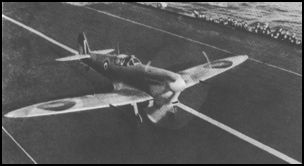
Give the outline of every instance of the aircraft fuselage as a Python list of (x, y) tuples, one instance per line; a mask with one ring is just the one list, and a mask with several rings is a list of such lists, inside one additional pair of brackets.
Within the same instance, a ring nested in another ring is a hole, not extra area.
[(152, 96), (152, 97), (162, 99), (168, 99), (165, 101), (161, 100), (162, 104), (165, 102), (172, 102), (177, 101), (178, 94), (185, 88), (185, 83), (179, 74), (163, 69), (139, 63), (135, 65), (126, 65), (120, 64), (117, 55), (105, 55), (91, 54), (92, 58), (83, 60), (87, 64), (95, 70), (108, 78), (113, 81), (114, 89), (116, 84), (122, 83), (136, 88), (144, 91)]

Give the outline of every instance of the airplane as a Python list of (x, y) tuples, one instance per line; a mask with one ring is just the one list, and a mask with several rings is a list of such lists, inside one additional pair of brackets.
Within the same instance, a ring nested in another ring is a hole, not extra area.
[(237, 66), (249, 59), (247, 55), (240, 55), (216, 60), (210, 62), (207, 55), (203, 52), (207, 60), (207, 63), (196, 66), (180, 71), (176, 73), (171, 71), (156, 67), (151, 66), (151, 61), (144, 65), (135, 55), (130, 55), (115, 53), (115, 49), (93, 50), (90, 49), (88, 41), (84, 32), (78, 34), (78, 54), (56, 59), (56, 61), (66, 62), (71, 61), (80, 61), (86, 64), (99, 73), (105, 76), (111, 80), (113, 84), (113, 91), (110, 93), (102, 93), (62, 99), (44, 102), (21, 108), (3, 115), (8, 118), (24, 118), (54, 115), (77, 112), (109, 107), (115, 107), (127, 105), (132, 105), (134, 110), (135, 115), (139, 122), (144, 122), (138, 110), (138, 103), (148, 102), (145, 110), (146, 116), (150, 121), (156, 124), (160, 122), (169, 114), (174, 114), (179, 102), (178, 98), (182, 91), (216, 76)]

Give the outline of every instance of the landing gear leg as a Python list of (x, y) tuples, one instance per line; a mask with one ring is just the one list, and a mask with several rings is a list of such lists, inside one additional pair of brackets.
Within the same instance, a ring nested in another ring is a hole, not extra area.
[(140, 114), (139, 113), (137, 105), (137, 103), (132, 103), (132, 104), (134, 111), (135, 115), (137, 119), (138, 124), (140, 124), (144, 121), (143, 120)]

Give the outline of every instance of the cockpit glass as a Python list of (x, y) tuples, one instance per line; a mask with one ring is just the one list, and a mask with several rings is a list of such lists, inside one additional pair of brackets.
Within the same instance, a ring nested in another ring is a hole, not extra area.
[(133, 58), (134, 65), (141, 64), (141, 62), (138, 58), (134, 57)]
[(132, 59), (131, 59), (128, 64), (128, 66), (133, 66), (134, 64)]
[(133, 66), (141, 63), (140, 60), (133, 55), (127, 55), (121, 54), (117, 56), (115, 60), (115, 64), (117, 65), (124, 66)]
[(136, 58), (134, 58), (134, 63), (139, 63), (139, 60)]

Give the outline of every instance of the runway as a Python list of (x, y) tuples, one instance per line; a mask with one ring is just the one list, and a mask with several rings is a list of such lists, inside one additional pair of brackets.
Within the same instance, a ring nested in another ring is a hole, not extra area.
[[(106, 110), (47, 118), (20, 120), (11, 120), (3, 119), (3, 125), (25, 143), (26, 149), (30, 149), (38, 163), (73, 163), (77, 162), (86, 163), (190, 163), (279, 163), (283, 161), (238, 139), (195, 117), (184, 129), (176, 131), (166, 131), (146, 125), (136, 129), (131, 125), (125, 125), (131, 122), (123, 116), (128, 121), (122, 121), (121, 112), (110, 108)], [(296, 75), (264, 65), (249, 62), (241, 67), (213, 80), (208, 81), (209, 91), (206, 103), (200, 103), (200, 91), (206, 86), (200, 85), (186, 91), (182, 96), (182, 101), (193, 108), (238, 130), (296, 159), (301, 162), (302, 146), (301, 138), (302, 78)], [(164, 34), (136, 25), (93, 12), (83, 8), (60, 4), (23, 5), (17, 4), (10, 4), (7, 8), (16, 8), (14, 12), (5, 14), (19, 20), (32, 27), (71, 47), (75, 46), (76, 33), (83, 30), (87, 31), (90, 44), (95, 48), (115, 47), (118, 41), (121, 51), (132, 53), (144, 61), (152, 60), (153, 65), (177, 71), (205, 61), (199, 54), (202, 48), (214, 59), (224, 57), (228, 54), (207, 46), (203, 47), (191, 42), (183, 40), (178, 40), (172, 35)], [(93, 90), (105, 91), (109, 85), (109, 81), (93, 73), (84, 73), (79, 65), (71, 64), (56, 64), (40, 65), (50, 62), (55, 58), (65, 56), (67, 52), (19, 27), (15, 27), (7, 21), (3, 21), (5, 31), (4, 55), (16, 55), (3, 60), (20, 67), (28, 72), (12, 71), (18, 75), (26, 78), (24, 85), (13, 84), (15, 78), (4, 77), (3, 82), (11, 85), (3, 88), (3, 114), (12, 109), (31, 103), (59, 97), (89, 93)], [(270, 63), (280, 64), (283, 56), (279, 56)], [(286, 66), (299, 72), (298, 65)], [(116, 7), (119, 11), (130, 4), (119, 4), (120, 8)], [(4, 71), (11, 71), (11, 67), (3, 66)], [(286, 64), (300, 56), (291, 57)], [(294, 54), (300, 51), (287, 48)], [(38, 10), (32, 10), (33, 6), (42, 13), (35, 15)], [(57, 22), (56, 16), (61, 15), (61, 20)], [(24, 95), (15, 98), (17, 92)], [(46, 21), (55, 24), (49, 25), (42, 22)], [(115, 6), (107, 8), (114, 10)], [(40, 69), (37, 74), (34, 69)], [(31, 133), (30, 136), (21, 133)], [(53, 148), (53, 144), (59, 145)], [(94, 82), (92, 87), (90, 81)], [(127, 106), (126, 110), (131, 111)], [(232, 48), (236, 50), (242, 48)], [(94, 7), (103, 7), (99, 5)]]

